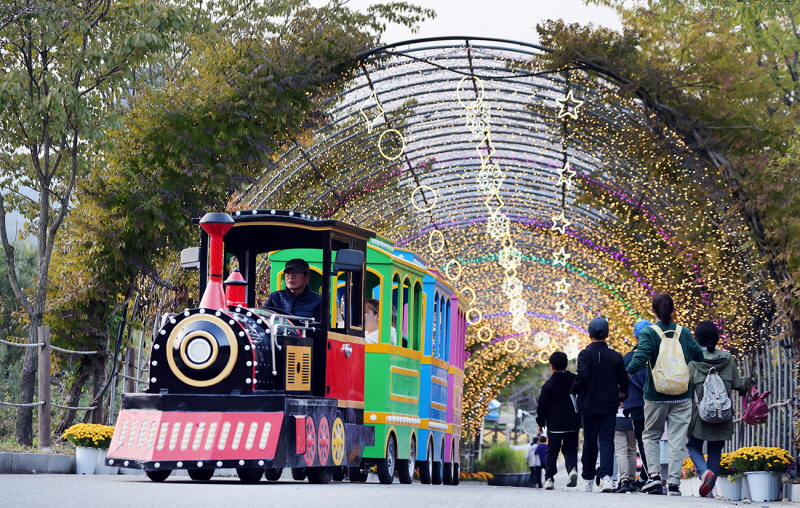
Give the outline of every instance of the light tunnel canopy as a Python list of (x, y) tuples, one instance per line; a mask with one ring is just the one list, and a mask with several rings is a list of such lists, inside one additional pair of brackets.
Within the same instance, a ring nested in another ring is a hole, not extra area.
[[(723, 329), (723, 342), (735, 337), (741, 346), (754, 335), (751, 319), (757, 309), (741, 284), (750, 259), (736, 240), (736, 226), (716, 226), (697, 210), (715, 210), (724, 206), (698, 194), (695, 177), (684, 163), (691, 155), (673, 138), (674, 154), (665, 159), (652, 145), (655, 121), (638, 101), (621, 96), (615, 83), (578, 69), (549, 69), (546, 48), (512, 41), (467, 37), (407, 41), (362, 53), (359, 71), (348, 78), (344, 92), (319, 100), (328, 121), (312, 135), (289, 146), (239, 200), (237, 208), (287, 208), (345, 220), (377, 232), (420, 254), (431, 266), (448, 276), (456, 288), (476, 297), (470, 312), (468, 367), (486, 372), (478, 383), (494, 386), (511, 365), (526, 366), (561, 348), (573, 359), (588, 339), (585, 329), (592, 316), (609, 316), (612, 326), (611, 344), (622, 351), (633, 340), (632, 327), (638, 318), (650, 318), (650, 295), (666, 291), (675, 297), (678, 321), (691, 327), (701, 319), (714, 319)], [(698, 251), (697, 235), (708, 237)]]

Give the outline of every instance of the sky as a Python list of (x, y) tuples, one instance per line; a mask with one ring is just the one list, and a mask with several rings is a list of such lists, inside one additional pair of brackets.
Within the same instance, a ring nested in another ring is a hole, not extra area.
[[(594, 24), (621, 31), (622, 24), (614, 9), (594, 5), (590, 6), (584, 5), (583, 0), (409, 0), (410, 3), (435, 10), (437, 14), (437, 18), (422, 23), (419, 31), (415, 34), (405, 27), (390, 26), (384, 36), (384, 42), (393, 43), (418, 38), (445, 36), (464, 36), (500, 38), (519, 42), (538, 43), (538, 35), (535, 29), (536, 24), (547, 19), (562, 19), (567, 23)], [(350, 0), (348, 6), (352, 9), (363, 11), (371, 4), (384, 2), (388, 0)], [(326, 0), (311, 0), (312, 5), (324, 5)]]

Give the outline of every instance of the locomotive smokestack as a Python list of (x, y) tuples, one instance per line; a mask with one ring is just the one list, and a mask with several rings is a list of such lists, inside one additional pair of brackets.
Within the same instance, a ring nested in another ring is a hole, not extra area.
[(199, 306), (203, 308), (222, 309), (226, 307), (226, 301), (223, 286), (223, 237), (233, 227), (234, 221), (227, 213), (206, 213), (200, 221), (200, 225), (209, 236), (209, 257), (208, 282)]

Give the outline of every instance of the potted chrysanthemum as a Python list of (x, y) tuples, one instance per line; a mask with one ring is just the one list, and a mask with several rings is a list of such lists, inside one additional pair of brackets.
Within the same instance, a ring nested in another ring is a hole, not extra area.
[(782, 473), (786, 471), (793, 462), (793, 458), (788, 451), (781, 448), (756, 446), (741, 448), (737, 451), (732, 461), (732, 467), (745, 474), (750, 491), (751, 501), (757, 502), (772, 501), (780, 498), (780, 482)]
[(105, 466), (105, 456), (110, 445), (114, 428), (106, 425), (81, 423), (72, 426), (65, 431), (61, 436), (76, 447), (76, 470), (77, 474), (94, 474), (98, 463), (102, 460), (101, 466)]

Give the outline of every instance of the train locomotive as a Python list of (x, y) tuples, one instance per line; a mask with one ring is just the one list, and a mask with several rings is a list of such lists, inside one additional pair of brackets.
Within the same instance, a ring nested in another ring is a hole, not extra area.
[[(411, 483), (416, 468), (423, 483), (458, 484), (466, 307), (459, 294), (415, 253), (394, 247), (392, 242), (367, 230), (335, 220), (321, 219), (291, 210), (245, 210), (231, 214), (209, 213), (195, 222), (201, 227), (200, 247), (183, 251), (182, 265), (199, 270), (201, 299), (197, 308), (165, 314), (151, 345), (146, 393), (125, 393), (107, 457), (107, 465), (144, 469), (150, 480), (165, 481), (173, 470), (185, 469), (193, 480), (209, 480), (217, 468), (235, 469), (242, 483), (279, 479), (284, 468), (291, 468), (292, 478), (321, 484), (334, 480), (366, 481), (369, 468), (376, 466), (380, 483)], [(309, 286), (322, 297), (319, 317), (289, 315), (281, 309), (257, 306), (259, 275), (268, 265), (271, 290), (281, 289), (286, 261), (295, 258), (307, 260), (311, 273)], [(380, 299), (379, 340), (366, 342), (364, 308), (368, 298)], [(238, 262), (238, 268), (229, 268), (232, 257)]]

